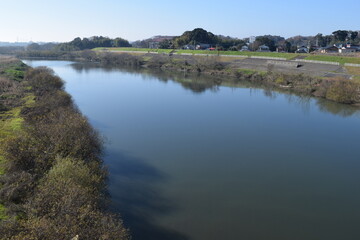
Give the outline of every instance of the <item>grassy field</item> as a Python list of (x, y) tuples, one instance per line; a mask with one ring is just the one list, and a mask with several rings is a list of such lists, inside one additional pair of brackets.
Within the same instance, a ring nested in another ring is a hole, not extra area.
[(283, 58), (290, 59), (297, 57), (299, 54), (289, 53), (266, 52), (250, 52), (230, 51), (217, 51), (199, 50), (176, 50), (176, 54), (186, 53), (189, 54), (199, 54), (218, 55), (223, 55), (240, 56), (247, 57), (254, 56), (273, 57)]
[[(251, 52), (229, 51), (219, 51), (197, 50), (175, 50), (175, 54), (187, 53), (188, 54), (194, 54), (223, 55), (237, 56), (244, 57), (257, 56), (272, 57), (276, 57), (290, 59), (297, 57), (300, 54), (288, 53), (266, 52)], [(172, 49), (160, 49), (140, 48), (95, 48), (92, 50), (97, 51), (117, 51), (121, 52), (122, 51), (141, 52), (162, 53), (169, 53), (174, 50)]]
[[(194, 54), (217, 55), (224, 55), (244, 57), (258, 56), (261, 57), (271, 57), (284, 58), (288, 60), (294, 59), (300, 56), (307, 60), (325, 61), (332, 62), (338, 62), (341, 64), (347, 63), (351, 63), (360, 64), (360, 58), (354, 57), (339, 56), (319, 55), (303, 54), (289, 53), (267, 52), (251, 52), (229, 51), (220, 51), (198, 50), (175, 50), (174, 54), (190, 54), (194, 55)], [(96, 48), (92, 50), (97, 51), (120, 51), (118, 52), (127, 51), (136, 52), (165, 53), (170, 53), (174, 49), (161, 49), (139, 48), (132, 48)]]
[(123, 47), (125, 48), (95, 48), (92, 50), (97, 51), (120, 51), (118, 52), (125, 51), (142, 52), (160, 53), (169, 53), (174, 50), (170, 49), (160, 49), (142, 48), (129, 48)]
[(327, 55), (312, 55), (307, 57), (304, 59), (309, 60), (325, 61), (332, 62), (339, 62), (340, 64), (349, 63), (360, 64), (360, 58), (354, 57), (331, 56)]

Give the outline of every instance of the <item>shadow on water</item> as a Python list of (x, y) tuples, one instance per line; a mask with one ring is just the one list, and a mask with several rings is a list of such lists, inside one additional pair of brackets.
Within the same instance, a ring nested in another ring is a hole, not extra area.
[(109, 168), (110, 176), (110, 193), (112, 198), (113, 210), (121, 214), (125, 224), (130, 229), (133, 240), (186, 240), (189, 238), (176, 231), (156, 225), (155, 221), (157, 216), (170, 214), (177, 210), (176, 205), (170, 200), (163, 196), (160, 185), (170, 179), (167, 176), (154, 167), (144, 161), (144, 160), (136, 158), (117, 152), (108, 152), (105, 160)]

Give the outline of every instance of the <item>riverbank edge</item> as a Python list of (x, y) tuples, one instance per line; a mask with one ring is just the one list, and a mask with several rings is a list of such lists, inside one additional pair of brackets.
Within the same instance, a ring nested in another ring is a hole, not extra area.
[(162, 54), (140, 53), (133, 54), (125, 53), (104, 52), (85, 50), (84, 51), (74, 52), (47, 53), (35, 52), (21, 57), (36, 57), (32, 59), (47, 58), (55, 60), (69, 60), (76, 61), (97, 62), (109, 66), (117, 67), (128, 66), (178, 72), (191, 73), (197, 73), (219, 77), (221, 82), (221, 78), (233, 81), (246, 81), (255, 83), (271, 89), (321, 98), (340, 103), (360, 106), (360, 79), (348, 79), (340, 77), (316, 77), (304, 74), (293, 74), (277, 71), (269, 64), (267, 70), (263, 71), (255, 69), (248, 69), (235, 67), (227, 62), (222, 61), (220, 56), (186, 56)]
[[(79, 111), (68, 94), (64, 91), (63, 81), (59, 78), (48, 68), (31, 68), (24, 64), (18, 59), (8, 58), (9, 62), (0, 55), (1, 70), (0, 74), (1, 86), (13, 83), (16, 91), (6, 92), (4, 87), (0, 92), (2, 100), (10, 97), (17, 100), (10, 103), (1, 100), (0, 123), (0, 230), (1, 239), (52, 239), (56, 238), (69, 239), (78, 236), (82, 239), (106, 239), (129, 239), (129, 231), (124, 227), (121, 219), (108, 211), (109, 196), (107, 192), (107, 171), (103, 164), (102, 155), (102, 143), (98, 133), (90, 125), (87, 119)], [(72, 198), (78, 203), (70, 203)], [(57, 131), (49, 130), (57, 127)], [(57, 140), (58, 144), (50, 144)], [(74, 141), (69, 144), (70, 139)]]

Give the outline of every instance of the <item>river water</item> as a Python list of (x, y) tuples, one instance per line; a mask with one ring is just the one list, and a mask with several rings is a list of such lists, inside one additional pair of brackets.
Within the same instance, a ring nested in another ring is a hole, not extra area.
[(106, 139), (106, 151), (105, 160), (110, 172), (109, 187), (113, 202), (114, 211), (120, 212), (126, 225), (131, 230), (134, 240), (231, 240), (235, 239), (256, 240), (272, 239), (277, 240), (319, 240), (360, 239), (360, 112), (355, 108), (322, 100), (264, 90), (248, 84), (237, 84), (225, 81), (220, 86), (218, 81), (206, 77), (148, 72), (138, 70), (105, 68), (91, 64), (83, 64), (64, 61), (26, 61), (30, 66), (50, 66), (66, 83), (66, 91), (70, 93), (83, 114), (87, 116), (92, 124)]

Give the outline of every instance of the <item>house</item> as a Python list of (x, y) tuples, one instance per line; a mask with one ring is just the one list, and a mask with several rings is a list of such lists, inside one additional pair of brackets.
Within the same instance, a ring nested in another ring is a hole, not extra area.
[(309, 48), (304, 46), (300, 46), (302, 47), (298, 47), (298, 49), (294, 52), (299, 53), (309, 53)]
[(261, 45), (260, 47), (259, 45), (258, 52), (270, 52), (270, 51), (269, 47), (265, 45)]
[(196, 45), (196, 50), (203, 50), (208, 49), (212, 46), (209, 44), (205, 44), (199, 43), (201, 44)]
[(352, 53), (357, 51), (357, 48), (353, 47), (347, 47), (349, 48), (341, 47), (343, 48), (339, 48), (339, 53)]
[(354, 50), (359, 51), (360, 51), (360, 45), (358, 45), (348, 43), (346, 44), (346, 48), (356, 49)]
[(321, 54), (322, 53), (337, 53), (339, 52), (339, 48), (336, 46), (329, 46), (331, 47), (327, 47), (320, 49)]
[(185, 45), (184, 44), (183, 49), (188, 50), (195, 50), (195, 46), (193, 45)]
[(245, 45), (241, 47), (240, 51), (249, 51), (249, 47)]
[(347, 46), (345, 45), (347, 44), (339, 43), (338, 44), (334, 44), (335, 47), (340, 48)]

